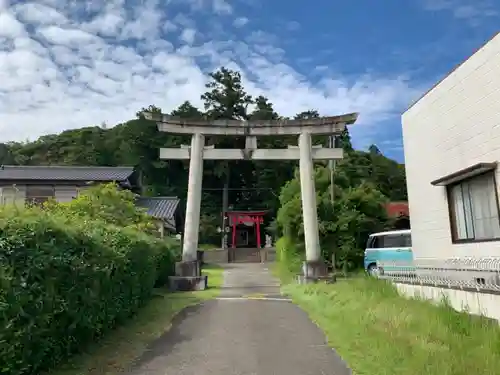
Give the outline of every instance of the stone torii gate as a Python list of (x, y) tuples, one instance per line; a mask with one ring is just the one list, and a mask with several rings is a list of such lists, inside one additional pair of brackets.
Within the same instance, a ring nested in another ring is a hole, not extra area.
[[(312, 135), (328, 135), (339, 136), (345, 129), (346, 125), (354, 124), (359, 114), (354, 113), (337, 116), (297, 120), (250, 121), (228, 120), (217, 120), (213, 121), (182, 119), (163, 114), (147, 112), (144, 117), (157, 123), (159, 131), (177, 134), (188, 134), (192, 136), (190, 146), (183, 145), (179, 148), (160, 148), (160, 158), (168, 160), (189, 160), (189, 174), (182, 257), (182, 261), (176, 265), (176, 276), (171, 278), (171, 288), (186, 290), (205, 288), (207, 279), (202, 277), (197, 257), (202, 190), (203, 160), (299, 160), (300, 179), (306, 256), (306, 260), (303, 268), (305, 280), (316, 280), (320, 277), (325, 276), (326, 268), (321, 260), (318, 226), (313, 160), (337, 160), (343, 158), (343, 150), (339, 148), (326, 148), (312, 145)], [(259, 149), (257, 143), (258, 136), (289, 136), (298, 135), (298, 145), (282, 149)], [(212, 136), (245, 136), (245, 149), (221, 149), (205, 145), (205, 135)]]

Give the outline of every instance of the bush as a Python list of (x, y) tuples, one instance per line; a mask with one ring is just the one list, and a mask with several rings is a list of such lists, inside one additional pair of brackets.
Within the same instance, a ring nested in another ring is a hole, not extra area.
[(80, 210), (76, 221), (70, 210), (53, 208), (45, 209), (33, 208), (20, 211), (0, 210), (0, 328), (0, 374), (18, 375), (38, 373), (53, 366), (100, 337), (107, 331), (131, 316), (150, 298), (154, 286), (165, 282), (168, 275), (172, 274), (176, 253), (173, 243), (161, 241), (130, 226), (122, 227), (95, 218), (85, 217)]
[(300, 273), (304, 257), (304, 252), (300, 250), (301, 246), (295, 244), (293, 239), (289, 237), (281, 237), (276, 243), (276, 264), (280, 279), (285, 282), (291, 281), (295, 275)]
[[(328, 169), (323, 167), (317, 167), (315, 171), (315, 180), (317, 195), (318, 227), (323, 260), (329, 263), (335, 253), (336, 267), (347, 271), (363, 267), (363, 253), (367, 238), (372, 233), (384, 230), (389, 224), (385, 208), (388, 199), (371, 184), (365, 182), (351, 186), (334, 186), (335, 198), (333, 204), (330, 195), (330, 173)], [(294, 178), (283, 187), (280, 196), (281, 206), (278, 211), (277, 218), (278, 231), (293, 240), (294, 244), (302, 244), (304, 241), (302, 208), (299, 175)], [(300, 245), (298, 248), (304, 251), (304, 246)]]

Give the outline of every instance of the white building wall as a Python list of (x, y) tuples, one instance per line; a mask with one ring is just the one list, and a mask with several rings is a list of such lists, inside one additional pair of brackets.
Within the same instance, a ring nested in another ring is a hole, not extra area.
[(12, 187), (14, 186), (6, 186), (0, 187), (0, 205), (6, 205), (19, 204), (22, 206), (24, 206), (26, 194), (26, 187), (22, 185)]
[(58, 186), (56, 184), (55, 189), (55, 197), (56, 201), (61, 203), (73, 201), (71, 200), (75, 199), (78, 195), (78, 190), (76, 186), (66, 186), (62, 185)]
[[(7, 205), (15, 203), (24, 206), (25, 202), (26, 194), (26, 185), (16, 185), (15, 188), (12, 186), (6, 186), (0, 187), (0, 204)], [(58, 185), (54, 187), (55, 197), (56, 201), (61, 203), (65, 202), (69, 202), (78, 196), (79, 189), (75, 186)]]
[[(440, 258), (474, 256), (500, 256), (500, 242), (488, 242), (464, 244), (452, 244), (448, 207), (445, 187), (431, 186), (431, 181), (458, 171), (478, 163), (500, 161), (500, 33), (435, 87), (402, 116), (403, 136), (413, 248), (415, 258)], [(500, 171), (497, 171), (497, 183), (500, 183)]]

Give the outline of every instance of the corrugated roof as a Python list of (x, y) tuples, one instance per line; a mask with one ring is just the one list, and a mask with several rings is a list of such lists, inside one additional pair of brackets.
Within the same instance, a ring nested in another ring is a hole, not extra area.
[(136, 202), (137, 206), (147, 209), (147, 214), (155, 218), (165, 220), (169, 220), (174, 219), (175, 213), (179, 204), (180, 200), (176, 197), (139, 197)]
[(107, 167), (85, 166), (16, 166), (6, 165), (0, 167), (0, 180), (32, 180), (41, 181), (45, 180), (76, 181), (124, 181), (128, 179), (134, 171), (134, 167)]

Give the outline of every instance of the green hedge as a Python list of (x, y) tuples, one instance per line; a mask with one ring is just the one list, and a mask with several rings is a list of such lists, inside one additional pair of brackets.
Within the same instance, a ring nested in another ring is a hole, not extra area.
[(72, 223), (67, 219), (34, 209), (18, 212), (0, 211), (0, 374), (18, 375), (36, 374), (53, 366), (97, 339), (104, 333), (129, 317), (150, 298), (154, 286), (165, 281), (167, 276), (173, 271), (174, 255), (172, 244), (155, 239), (136, 230), (111, 226), (99, 221), (91, 220)]
[(304, 252), (299, 250), (300, 246), (294, 244), (294, 240), (289, 237), (283, 236), (276, 243), (276, 264), (280, 279), (285, 282), (289, 282), (293, 280), (294, 276), (300, 273), (301, 271), (304, 258)]

